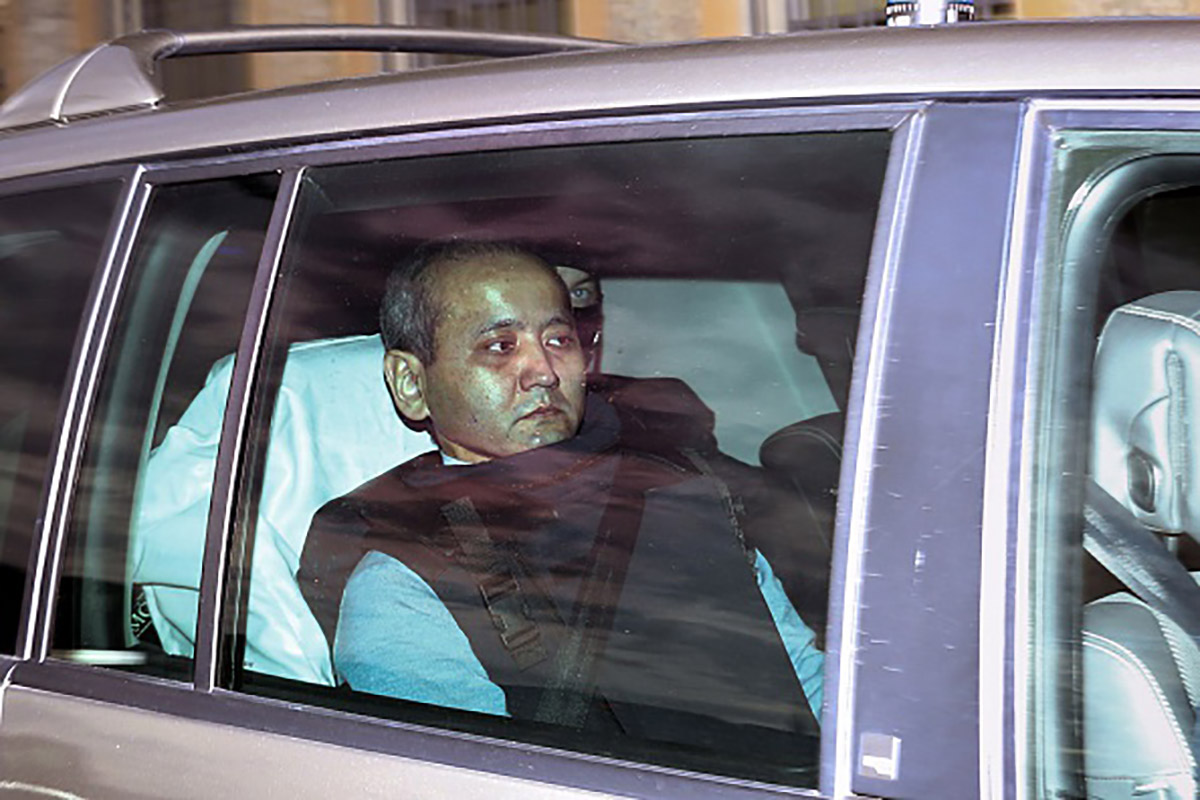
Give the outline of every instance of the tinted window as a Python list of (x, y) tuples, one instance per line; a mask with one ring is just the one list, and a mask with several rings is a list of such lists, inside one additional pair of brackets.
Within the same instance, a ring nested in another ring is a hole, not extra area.
[(1200, 210), (1200, 160), (1186, 155), (1147, 157), (1146, 152), (1196, 152), (1199, 143), (1188, 134), (1068, 132), (1062, 136), (1054, 198), (1068, 222), (1046, 245), (1058, 270), (1044, 286), (1042, 398), (1036, 473), (1032, 587), (1037, 600), (1034, 659), (1035, 732), (1043, 739), (1039, 776), (1048, 786), (1082, 784), (1089, 796), (1133, 796), (1152, 791), (1171, 797), (1195, 796), (1195, 683), (1200, 674), (1200, 549), (1195, 465), (1200, 455), (1196, 432), (1200, 367), (1200, 235), (1193, 221)]
[(14, 652), (32, 538), (57, 421), (60, 395), (71, 365), (70, 358), (87, 295), (121, 185), (108, 183), (49, 190), (0, 198), (0, 283), (5, 300), (0, 305), (0, 566), (0, 653)]
[[(815, 784), (829, 564), (842, 420), (867, 262), (889, 141), (887, 133), (839, 133), (622, 144), (489, 153), (310, 170), (273, 311), (257, 437), (241, 524), (250, 542), (248, 602), (227, 640), (237, 642), (235, 687), (362, 712), (587, 751), (798, 784)], [(433, 312), (388, 303), (384, 329), (430, 317), (435, 356), (380, 337), (380, 311), (390, 271), (452, 242), (439, 251)], [(432, 400), (425, 417), (400, 401), (406, 367)], [(445, 455), (484, 463), (452, 467), (435, 452), (435, 433)]]
[[(209, 496), (221, 411), (191, 402), (201, 392), (225, 394), (220, 370), (231, 361), (243, 325), (245, 310), (278, 180), (275, 175), (156, 187), (133, 255), (127, 283), (103, 367), (99, 393), (73, 503), (56, 612), (54, 643), (56, 657), (182, 676), (189, 671)], [(158, 456), (181, 441), (202, 455), (183, 465)]]

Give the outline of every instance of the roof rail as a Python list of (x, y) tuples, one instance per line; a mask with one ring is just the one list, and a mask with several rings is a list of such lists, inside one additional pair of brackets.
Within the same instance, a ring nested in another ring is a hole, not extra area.
[(13, 94), (0, 108), (0, 129), (69, 121), (73, 118), (118, 110), (153, 106), (165, 97), (157, 76), (157, 64), (169, 58), (215, 54), (317, 51), (399, 52), (508, 57), (620, 47), (618, 43), (570, 37), (520, 33), (504, 33), (397, 26), (342, 25), (338, 26), (299, 25), (295, 26), (261, 26), (192, 32), (146, 30), (104, 43), (49, 70)]

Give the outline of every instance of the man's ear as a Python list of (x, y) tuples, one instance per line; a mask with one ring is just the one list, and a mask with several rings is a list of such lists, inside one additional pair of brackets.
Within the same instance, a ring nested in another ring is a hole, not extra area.
[(429, 412), (424, 392), (425, 381), (424, 366), (418, 357), (410, 352), (399, 350), (390, 350), (385, 353), (384, 362), (384, 376), (397, 410), (406, 418), (413, 422), (420, 422), (428, 418)]

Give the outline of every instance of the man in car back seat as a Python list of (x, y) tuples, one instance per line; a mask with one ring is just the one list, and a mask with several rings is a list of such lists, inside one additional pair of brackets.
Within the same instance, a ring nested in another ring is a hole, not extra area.
[(309, 604), (332, 644), (338, 677), (354, 689), (433, 704), (700, 746), (796, 755), (801, 736), (815, 739), (822, 691), (822, 655), (762, 554), (747, 545), (743, 493), (715, 476), (721, 458), (711, 437), (711, 415), (680, 381), (588, 380), (566, 290), (555, 270), (530, 254), (505, 244), (455, 244), (428, 247), (392, 274), (381, 312), (386, 380), (398, 410), (410, 424), (427, 426), (439, 446), (323, 506), (309, 530), (298, 577)]

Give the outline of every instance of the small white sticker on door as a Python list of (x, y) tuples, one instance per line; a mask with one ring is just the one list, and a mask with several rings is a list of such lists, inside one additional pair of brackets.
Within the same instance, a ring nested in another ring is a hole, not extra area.
[(898, 737), (877, 733), (863, 733), (860, 740), (860, 759), (859, 774), (864, 777), (888, 780), (896, 780), (898, 775), (901, 741)]

